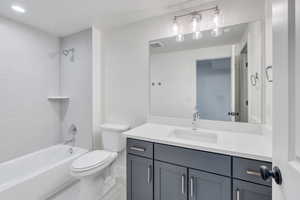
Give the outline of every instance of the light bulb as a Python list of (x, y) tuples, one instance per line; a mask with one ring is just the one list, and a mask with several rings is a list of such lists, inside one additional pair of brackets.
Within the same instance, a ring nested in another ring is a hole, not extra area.
[(175, 17), (173, 24), (173, 29), (174, 35), (177, 35), (179, 31), (179, 26), (177, 21)]
[(182, 34), (178, 34), (176, 37), (176, 41), (179, 42), (183, 42), (184, 40), (184, 35)]
[(201, 15), (194, 15), (192, 19), (192, 26), (193, 38), (194, 40), (198, 40), (198, 39), (202, 38), (202, 34), (199, 27), (200, 25)]
[(193, 34), (193, 39), (196, 40), (201, 39), (203, 36), (201, 32), (199, 31), (195, 32)]
[(216, 27), (219, 27), (219, 15), (217, 14), (215, 14), (214, 18), (214, 22)]
[(196, 16), (193, 16), (192, 21), (192, 31), (195, 32), (197, 31), (198, 24), (198, 20), (197, 20)]
[(218, 9), (216, 9), (214, 16), (214, 21), (213, 19), (216, 28), (218, 28), (220, 25), (220, 16), (219, 15), (220, 13)]
[(211, 35), (214, 37), (218, 37), (222, 35), (223, 34), (223, 30), (220, 28), (216, 28), (211, 31)]

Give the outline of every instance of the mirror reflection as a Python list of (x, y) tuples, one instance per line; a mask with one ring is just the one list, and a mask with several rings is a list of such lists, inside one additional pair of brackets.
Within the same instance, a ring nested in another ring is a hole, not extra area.
[(175, 37), (166, 38), (150, 41), (150, 85), (151, 99), (150, 112), (152, 116), (158, 116), (180, 118), (191, 118), (192, 116), (207, 120), (227, 121), (257, 123), (261, 123), (262, 119), (262, 62), (263, 58), (262, 53), (262, 26), (261, 22), (257, 21), (248, 23), (225, 27), (220, 35), (213, 35), (211, 30), (203, 31), (201, 39), (195, 40), (192, 34), (184, 35), (184, 40), (178, 42)]

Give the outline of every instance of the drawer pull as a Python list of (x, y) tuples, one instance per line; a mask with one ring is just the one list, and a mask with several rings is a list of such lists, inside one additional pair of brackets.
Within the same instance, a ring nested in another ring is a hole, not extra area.
[(256, 176), (261, 177), (261, 176), (260, 172), (252, 171), (253, 170), (248, 170), (247, 169), (246, 174)]
[(144, 148), (134, 147), (130, 147), (131, 150), (142, 152), (145, 152), (147, 150)]
[(185, 175), (182, 175), (181, 179), (182, 185), (181, 183), (182, 189), (181, 187), (182, 193), (183, 194), (185, 194)]

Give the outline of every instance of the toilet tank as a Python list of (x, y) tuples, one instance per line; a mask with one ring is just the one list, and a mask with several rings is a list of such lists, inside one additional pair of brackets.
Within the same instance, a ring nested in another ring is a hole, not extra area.
[(125, 139), (122, 134), (125, 131), (129, 130), (130, 126), (128, 125), (120, 124), (107, 123), (100, 125), (100, 126), (102, 134), (103, 148), (105, 150), (114, 152), (118, 152), (122, 151), (125, 147)]

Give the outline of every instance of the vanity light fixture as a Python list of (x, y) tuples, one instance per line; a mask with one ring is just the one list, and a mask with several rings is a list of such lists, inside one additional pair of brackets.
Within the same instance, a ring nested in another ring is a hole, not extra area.
[(214, 11), (214, 16), (213, 21), (214, 27), (212, 31), (212, 35), (216, 37), (222, 34), (222, 31), (220, 27), (220, 11), (218, 7), (219, 6), (217, 6), (209, 8), (200, 10), (187, 13), (186, 14), (178, 15), (174, 17), (173, 26), (173, 30), (174, 34), (176, 37), (176, 41), (181, 42), (184, 40), (184, 37), (182, 29), (181, 24), (179, 24), (179, 18), (188, 17), (192, 16), (191, 21), (193, 22), (191, 22), (193, 37), (194, 40), (198, 40), (198, 39), (202, 38), (201, 28), (200, 25), (202, 18), (202, 13), (212, 11)]
[(173, 31), (175, 35), (177, 35), (179, 31), (179, 27), (178, 22), (176, 17), (174, 17), (173, 26)]
[(174, 17), (173, 26), (173, 30), (175, 37), (176, 35), (176, 40), (177, 42), (181, 42), (184, 41), (184, 37), (182, 33), (182, 27), (180, 25), (178, 20), (176, 16)]
[(215, 26), (211, 33), (213, 35), (211, 36), (217, 37), (221, 35), (222, 35), (222, 29), (220, 27), (220, 10), (218, 8), (215, 10), (214, 17), (214, 26)]
[(16, 12), (24, 14), (25, 12), (26, 14), (26, 12), (25, 8), (24, 8), (19, 5), (13, 4), (11, 7), (12, 10)]
[(192, 26), (193, 38), (194, 40), (198, 40), (198, 39), (202, 38), (202, 34), (200, 30), (200, 24), (202, 17), (202, 15), (193, 15), (192, 20)]

